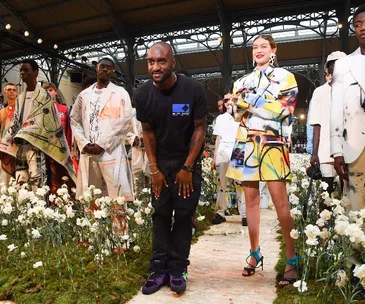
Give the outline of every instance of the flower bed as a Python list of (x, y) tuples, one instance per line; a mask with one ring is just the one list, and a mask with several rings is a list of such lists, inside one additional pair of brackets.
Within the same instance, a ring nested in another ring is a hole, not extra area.
[[(339, 199), (337, 190), (331, 198), (326, 191), (329, 185), (320, 181), (313, 181), (311, 195), (307, 195), (311, 183), (305, 172), (305, 168), (309, 165), (309, 155), (293, 154), (291, 158), (291, 165), (293, 172), (293, 181), (287, 188), (292, 209), (291, 214), (295, 222), (295, 229), (291, 230), (291, 235), (296, 241), (296, 248), (303, 258), (302, 269), (298, 280), (293, 287), (278, 288), (278, 298), (275, 303), (352, 303), (356, 301), (360, 303), (365, 303), (362, 289), (365, 285), (365, 264), (364, 254), (365, 238), (364, 229), (365, 209), (349, 213), (345, 211), (349, 203), (347, 198)], [(282, 247), (282, 257), (277, 266), (280, 273), (285, 266), (284, 251)], [(324, 201), (328, 209), (319, 212), (319, 205), (320, 200)]]
[[(57, 190), (57, 195), (49, 195), (49, 201), (53, 206), (49, 207), (45, 199), (49, 190), (48, 187), (39, 188), (34, 194), (27, 185), (17, 186), (13, 185), (8, 188), (2, 186), (0, 190), (0, 300), (15, 299), (17, 304), (48, 303), (124, 303), (138, 291), (147, 275), (149, 261), (151, 254), (151, 233), (152, 224), (151, 217), (153, 210), (150, 200), (150, 189), (137, 187), (135, 202), (126, 203), (123, 196), (113, 200), (108, 197), (100, 197), (101, 191), (92, 186), (76, 201), (65, 186)], [(211, 213), (210, 203), (201, 201), (197, 209), (198, 230), (202, 231), (209, 221), (206, 215)], [(203, 170), (203, 178), (212, 184), (212, 173), (205, 166)], [(203, 188), (207, 197), (213, 196), (210, 192), (211, 186), (204, 183)]]

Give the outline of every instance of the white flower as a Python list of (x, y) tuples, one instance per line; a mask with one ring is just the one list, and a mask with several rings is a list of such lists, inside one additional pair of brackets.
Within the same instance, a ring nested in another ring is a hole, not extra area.
[(73, 208), (72, 210), (72, 206), (67, 206), (66, 209), (66, 214), (67, 218), (73, 218), (75, 214), (74, 213)]
[(295, 194), (291, 193), (289, 197), (289, 202), (293, 205), (298, 205), (299, 201), (299, 199)]
[(205, 219), (205, 216), (199, 216), (198, 218), (197, 216), (197, 221), (201, 221)]
[(15, 188), (11, 186), (8, 188), (8, 192), (10, 195), (16, 193), (17, 192), (16, 188)]
[(139, 207), (142, 205), (142, 201), (138, 200), (136, 200), (132, 203), (136, 206)]
[(298, 230), (296, 229), (292, 229), (290, 232), (290, 236), (294, 239), (298, 239), (299, 235)]
[(134, 214), (134, 210), (132, 208), (128, 208), (127, 210), (127, 214), (130, 216), (132, 216)]
[(338, 205), (333, 209), (333, 213), (337, 215), (340, 215), (345, 213), (345, 212), (344, 208), (340, 205)]
[(104, 218), (108, 217), (107, 216), (105, 209), (101, 209), (103, 210), (95, 210), (94, 213), (94, 217), (97, 219)]
[(293, 208), (290, 210), (290, 214), (293, 219), (294, 219), (301, 216), (302, 214), (302, 213), (299, 209), (295, 207), (296, 208)]
[(138, 253), (139, 251), (140, 253), (141, 248), (137, 245), (136, 244), (133, 248), (134, 251)]
[(332, 212), (326, 209), (324, 209), (320, 214), (320, 218), (324, 220), (325, 221), (327, 221), (331, 219), (332, 213)]
[(7, 219), (3, 219), (1, 223), (2, 226), (7, 226), (8, 224), (8, 220)]
[(43, 266), (43, 262), (41, 261), (39, 261), (33, 264), (33, 268), (37, 268)]
[(320, 226), (318, 227), (323, 227), (325, 225), (325, 221), (321, 218), (316, 221), (316, 225)]
[(320, 234), (320, 230), (317, 226), (310, 224), (306, 226), (304, 231), (308, 238), (315, 238)]
[(364, 278), (365, 278), (365, 264), (361, 264), (363, 265), (359, 265), (355, 266), (354, 270), (353, 271), (354, 276), (358, 277), (360, 280)]
[(295, 183), (292, 182), (288, 187), (287, 185), (287, 192), (293, 194), (296, 190), (297, 192), (297, 187)]
[(14, 244), (12, 244), (8, 246), (7, 247), (9, 251), (10, 252), (17, 248), (19, 246), (15, 246)]
[(200, 206), (204, 206), (205, 204), (205, 202), (201, 201), (199, 201), (198, 204)]
[(41, 236), (40, 232), (36, 229), (32, 228), (32, 237), (36, 239), (37, 239), (41, 238)]
[(5, 234), (1, 234), (3, 235), (0, 235), (0, 240), (7, 240), (7, 236)]
[(322, 181), (320, 184), (320, 186), (325, 192), (327, 190), (329, 186), (326, 182)]
[(142, 217), (141, 211), (140, 213), (139, 211), (134, 213), (134, 217), (137, 218)]
[(307, 189), (309, 187), (309, 183), (308, 179), (304, 178), (301, 183), (302, 188)]
[(313, 239), (308, 238), (306, 241), (306, 245), (307, 244), (311, 246), (315, 246), (319, 244), (318, 243), (317, 239), (313, 238)]
[(142, 191), (144, 193), (150, 193), (150, 188), (143, 188)]
[(54, 212), (54, 210), (50, 208), (45, 208), (43, 212), (44, 216), (46, 219), (50, 219), (53, 218)]
[(117, 200), (117, 204), (122, 205), (125, 203), (125, 197), (119, 197), (121, 196), (117, 197), (116, 202)]
[(102, 191), (100, 189), (96, 188), (94, 191), (95, 196), (96, 195), (98, 195), (102, 194)]
[(43, 188), (37, 188), (36, 193), (36, 195), (43, 196), (46, 194), (46, 190)]
[(25, 258), (27, 256), (25, 252), (21, 252), (20, 256), (21, 254), (21, 258)]
[(364, 233), (360, 227), (356, 224), (351, 224), (347, 226), (345, 230), (345, 234), (349, 237), (350, 241), (356, 243), (360, 243), (365, 241), (365, 237)]
[(138, 225), (140, 225), (144, 224), (144, 220), (140, 217), (136, 217), (135, 220)]
[(151, 213), (151, 209), (147, 207), (144, 209), (145, 214), (148, 215)]
[(295, 287), (297, 287), (299, 292), (304, 292), (308, 290), (307, 285), (308, 284), (304, 281), (300, 280), (298, 281), (297, 281), (292, 285)]
[(63, 195), (68, 193), (68, 189), (66, 188), (61, 188), (57, 189), (57, 193), (56, 191), (57, 195), (58, 195), (62, 197)]
[(337, 275), (336, 286), (341, 287), (346, 285), (348, 280), (347, 276), (345, 271), (341, 269), (342, 270), (338, 270)]
[(52, 202), (55, 200), (56, 196), (55, 194), (50, 194), (49, 197), (49, 201)]
[(103, 255), (108, 256), (110, 255), (110, 251), (106, 249), (103, 249), (101, 252)]
[(129, 235), (123, 235), (121, 238), (124, 240), (129, 240)]

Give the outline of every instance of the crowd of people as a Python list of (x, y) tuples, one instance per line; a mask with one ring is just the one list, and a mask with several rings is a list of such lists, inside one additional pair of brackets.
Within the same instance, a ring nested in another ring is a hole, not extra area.
[[(96, 81), (78, 95), (72, 108), (62, 105), (57, 97), (57, 87), (49, 82), (40, 87), (37, 81), (39, 68), (35, 60), (25, 59), (20, 64), (20, 76), (26, 87), (19, 95), (15, 84), (7, 83), (4, 90), (8, 105), (0, 111), (1, 181), (8, 185), (12, 177), (18, 185), (27, 183), (33, 189), (47, 185), (53, 194), (64, 181), (62, 176), (68, 176), (68, 186), (76, 185), (76, 197), (80, 196), (91, 184), (102, 190), (102, 194), (113, 198), (124, 196), (127, 201), (133, 200), (133, 176), (143, 177), (147, 171), (151, 178), (153, 214), (153, 234), (150, 274), (141, 289), (144, 294), (151, 294), (167, 283), (173, 292), (182, 293), (186, 288), (192, 233), (192, 218), (197, 207), (201, 189), (201, 160), (207, 123), (207, 105), (204, 86), (197, 81), (174, 71), (175, 61), (171, 45), (161, 41), (149, 47), (147, 58), (148, 72), (152, 78), (134, 91), (134, 110), (127, 90), (110, 82), (116, 64), (109, 58), (103, 58), (96, 65)], [(271, 35), (260, 34), (253, 42), (253, 72), (238, 79), (229, 93), (219, 103), (221, 113), (216, 120), (214, 130), (216, 141), (212, 169), (219, 170), (215, 225), (225, 221), (224, 211), (227, 205), (226, 190), (228, 179), (235, 184), (243, 224), (248, 226), (250, 249), (242, 275), (251, 277), (260, 266), (263, 270), (264, 259), (259, 240), (261, 187), (268, 189), (280, 223), (286, 252), (285, 272), (277, 284), (285, 286), (296, 281), (301, 257), (296, 254), (294, 240), (289, 236), (293, 226), (286, 186), (292, 179), (289, 157), (291, 126), (297, 99), (298, 89), (294, 75), (278, 65), (276, 54), (278, 47)], [(327, 82), (314, 92), (310, 112), (310, 124), (314, 126), (312, 165), (320, 171), (333, 192), (333, 178), (336, 173), (346, 182), (351, 211), (363, 208), (365, 201), (365, 129), (365, 4), (356, 9), (353, 20), (355, 33), (361, 47), (349, 55), (339, 52), (330, 53), (325, 66)], [(131, 146), (132, 168), (129, 163), (126, 142)]]

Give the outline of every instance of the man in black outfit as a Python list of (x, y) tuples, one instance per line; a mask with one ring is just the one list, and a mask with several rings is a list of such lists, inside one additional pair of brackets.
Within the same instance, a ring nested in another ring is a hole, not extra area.
[[(197, 206), (201, 188), (201, 168), (200, 161), (206, 129), (207, 106), (204, 87), (198, 82), (190, 78), (176, 75), (173, 71), (175, 64), (171, 46), (164, 42), (157, 42), (148, 50), (148, 70), (152, 79), (147, 82), (137, 89), (135, 93), (135, 102), (137, 113), (137, 119), (142, 122), (144, 144), (149, 162), (152, 180), (152, 203), (155, 210), (153, 216), (153, 254), (150, 265), (151, 273), (142, 288), (143, 294), (152, 294), (169, 281), (171, 290), (178, 293), (185, 291), (186, 287), (188, 259), (190, 250), (192, 225), (191, 218)], [(173, 210), (174, 212), (174, 223), (172, 224)]]

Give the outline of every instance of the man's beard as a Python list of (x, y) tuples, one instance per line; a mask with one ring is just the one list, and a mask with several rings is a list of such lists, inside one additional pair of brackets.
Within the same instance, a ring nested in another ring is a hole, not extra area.
[(172, 68), (167, 72), (166, 73), (162, 71), (163, 76), (162, 77), (160, 80), (155, 80), (153, 77), (153, 75), (151, 75), (152, 79), (155, 83), (161, 84), (165, 82), (171, 75), (173, 70), (172, 69)]

